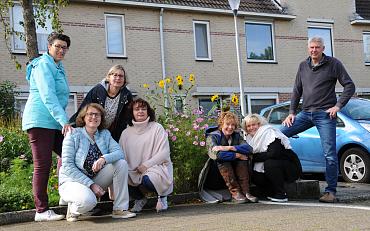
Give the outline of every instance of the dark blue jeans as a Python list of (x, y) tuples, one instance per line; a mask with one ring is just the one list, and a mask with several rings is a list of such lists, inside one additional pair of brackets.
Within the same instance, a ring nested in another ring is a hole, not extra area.
[(140, 191), (140, 187), (143, 187), (148, 191), (157, 193), (155, 188), (149, 177), (146, 175), (144, 175), (142, 179), (142, 181), (140, 185), (135, 187), (136, 186), (130, 186), (129, 184), (129, 195), (136, 200), (139, 200), (144, 198), (145, 197), (141, 190)]
[(335, 194), (337, 185), (338, 177), (338, 157), (336, 151), (336, 119), (331, 119), (326, 111), (322, 110), (320, 111), (312, 112), (302, 111), (296, 116), (293, 125), (290, 127), (281, 126), (281, 130), (288, 138), (294, 135), (304, 131), (314, 126), (316, 126), (319, 133), (324, 154), (326, 161), (326, 172), (325, 177), (328, 185), (325, 189), (325, 192), (330, 192)]

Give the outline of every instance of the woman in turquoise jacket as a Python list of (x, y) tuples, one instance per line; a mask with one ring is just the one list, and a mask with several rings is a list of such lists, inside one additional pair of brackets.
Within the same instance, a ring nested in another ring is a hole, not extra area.
[(34, 167), (33, 178), (33, 194), (36, 208), (35, 221), (50, 221), (63, 219), (64, 215), (55, 214), (54, 211), (49, 209), (48, 204), (47, 186), (52, 162), (52, 150), (60, 157), (62, 148), (63, 134), (71, 130), (71, 126), (68, 123), (68, 118), (65, 110), (67, 106), (70, 92), (67, 79), (62, 61), (70, 45), (70, 38), (65, 35), (53, 32), (48, 37), (48, 52), (30, 62), (27, 67), (26, 74), (26, 78), (30, 85), (29, 94), (25, 107), (22, 120), (22, 129), (27, 131), (32, 151)]

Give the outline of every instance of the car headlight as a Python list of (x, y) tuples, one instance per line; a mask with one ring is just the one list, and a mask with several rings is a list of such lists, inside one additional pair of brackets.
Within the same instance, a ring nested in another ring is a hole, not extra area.
[(370, 124), (364, 123), (360, 123), (360, 125), (366, 129), (366, 130), (370, 132)]

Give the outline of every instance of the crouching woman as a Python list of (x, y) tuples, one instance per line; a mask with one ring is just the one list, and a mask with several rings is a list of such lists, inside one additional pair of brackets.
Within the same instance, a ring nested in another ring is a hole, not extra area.
[(105, 113), (103, 108), (98, 104), (92, 103), (85, 106), (79, 113), (76, 120), (76, 128), (64, 138), (62, 152), (62, 165), (59, 177), (59, 192), (62, 199), (68, 203), (67, 217), (67, 221), (77, 221), (79, 216), (93, 209), (97, 203), (97, 198), (101, 197), (106, 191), (108, 186), (113, 185), (114, 197), (112, 218), (129, 218), (137, 215), (128, 211), (129, 201), (129, 197), (127, 185), (128, 173), (128, 167), (121, 149), (117, 142), (113, 139), (109, 131), (104, 127), (105, 121), (104, 117)]
[(287, 202), (288, 200), (287, 193), (283, 183), (288, 183), (293, 182), (298, 179), (302, 172), (300, 162), (296, 154), (292, 151), (289, 139), (277, 129), (267, 124), (266, 120), (257, 114), (250, 114), (245, 117), (242, 122), (242, 128), (247, 134), (247, 143), (253, 147), (253, 181), (262, 192), (273, 202)]
[(231, 112), (222, 112), (218, 120), (218, 128), (208, 134), (207, 135), (207, 145), (209, 158), (201, 173), (199, 182), (200, 194), (202, 199), (208, 202), (220, 202), (231, 199), (235, 203), (256, 202), (259, 200), (251, 194), (249, 190), (249, 182), (248, 155), (252, 152), (252, 148), (246, 143), (237, 129), (238, 125), (238, 117)]

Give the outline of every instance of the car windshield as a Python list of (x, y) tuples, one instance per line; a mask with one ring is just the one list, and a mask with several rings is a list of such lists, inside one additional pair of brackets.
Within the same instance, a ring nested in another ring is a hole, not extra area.
[(360, 99), (351, 99), (347, 104), (341, 111), (345, 114), (353, 119), (358, 120), (370, 120), (370, 100)]

